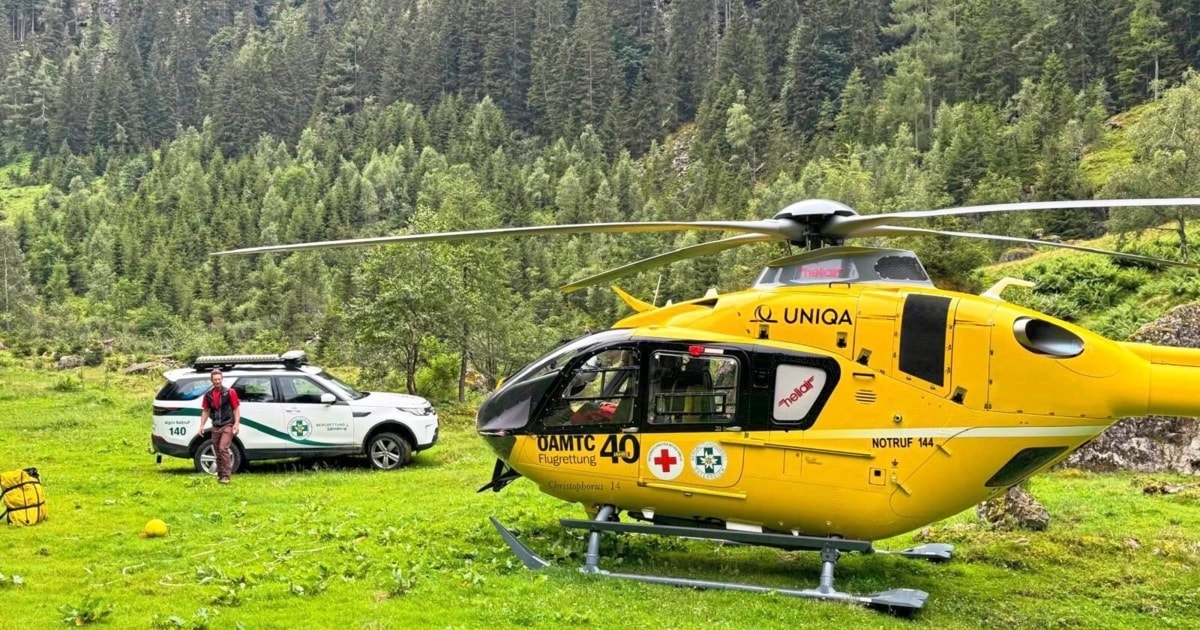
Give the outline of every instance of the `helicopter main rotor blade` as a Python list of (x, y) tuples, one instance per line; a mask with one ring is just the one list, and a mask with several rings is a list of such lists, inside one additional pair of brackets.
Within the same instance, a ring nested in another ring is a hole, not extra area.
[(832, 216), (822, 230), (825, 235), (845, 238), (864, 235), (864, 230), (892, 223), (946, 216), (1018, 211), (1127, 207), (1200, 206), (1200, 198), (1167, 198), (1163, 199), (1135, 199), (1079, 200), (1011, 203), (957, 207), (934, 210), (908, 211), (874, 215)]
[(690, 246), (652, 257), (643, 259), (578, 280), (562, 287), (561, 291), (566, 293), (621, 277), (630, 275), (681, 260), (716, 253), (746, 244), (782, 240), (781, 237), (758, 234), (743, 234), (737, 236)]
[(1066, 243), (988, 234), (959, 232), (917, 228), (889, 226), (876, 226), (855, 235), (864, 237), (871, 236), (925, 236), (936, 235), (1001, 241), (1074, 250), (1149, 263), (1194, 268), (1200, 268), (1200, 264), (1182, 262), (1134, 254), (1113, 251)]
[(802, 227), (790, 221), (774, 219), (748, 221), (643, 222), (623, 222), (534, 226), (435, 233), (400, 235), (254, 247), (216, 252), (212, 256), (262, 253), (414, 242), (470, 240), (504, 236), (519, 236), (565, 234), (659, 232), (698, 230), (729, 231), (740, 232), (780, 239), (798, 239), (805, 233)]

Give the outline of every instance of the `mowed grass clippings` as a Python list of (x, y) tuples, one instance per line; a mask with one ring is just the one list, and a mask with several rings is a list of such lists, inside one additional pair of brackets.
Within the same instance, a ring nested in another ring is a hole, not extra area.
[[(257, 463), (225, 488), (192, 470), (190, 461), (166, 458), (160, 466), (148, 452), (151, 400), (161, 381), (156, 377), (124, 377), (98, 369), (57, 373), (33, 371), (0, 353), (0, 468), (38, 467), (50, 502), (50, 520), (33, 528), (0, 528), (0, 627), (30, 629), (82, 624), (119, 628), (448, 628), (565, 627), (742, 628), (797, 627), (908, 628), (1200, 628), (1200, 492), (1145, 495), (1146, 476), (1062, 471), (1034, 479), (1030, 487), (1053, 515), (1048, 532), (993, 533), (968, 512), (918, 533), (878, 543), (881, 549), (901, 549), (927, 540), (954, 543), (957, 558), (942, 565), (887, 556), (845, 556), (837, 570), (837, 587), (860, 594), (907, 586), (931, 593), (925, 609), (910, 621), (851, 606), (772, 595), (692, 590), (589, 577), (577, 571), (585, 550), (583, 533), (562, 531), (558, 518), (579, 518), (582, 510), (542, 494), (525, 479), (498, 493), (475, 493), (490, 477), (494, 459), (475, 434), (469, 413), (444, 413), (439, 445), (416, 456), (414, 466), (388, 474), (370, 471), (363, 462)], [(605, 537), (601, 565), (608, 569), (804, 588), (816, 585), (820, 560), (813, 554), (639, 536)], [(529, 572), (512, 556), (486, 520), (494, 514), (557, 567), (541, 572)], [(161, 539), (138, 536), (153, 517), (166, 521), (170, 533)], [(1189, 479), (1158, 476), (1152, 480), (1186, 484)]]

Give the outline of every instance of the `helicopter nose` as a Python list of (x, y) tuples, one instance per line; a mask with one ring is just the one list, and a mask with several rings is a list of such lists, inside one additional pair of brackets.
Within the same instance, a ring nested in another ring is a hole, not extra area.
[(528, 423), (532, 402), (526, 387), (505, 387), (495, 392), (485, 400), (478, 410), (476, 419), (477, 431), (482, 435), (510, 434), (525, 427)]

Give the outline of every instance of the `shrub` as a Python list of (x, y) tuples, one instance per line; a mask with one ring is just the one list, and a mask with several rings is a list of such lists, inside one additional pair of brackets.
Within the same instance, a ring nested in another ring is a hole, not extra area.
[(59, 376), (50, 388), (54, 391), (67, 393), (80, 391), (84, 388), (81, 380), (69, 374), (65, 374)]
[(460, 361), (458, 355), (451, 353), (442, 353), (431, 356), (426, 366), (419, 368), (415, 376), (418, 393), (431, 400), (442, 402), (453, 400), (457, 398), (457, 385)]
[(68, 625), (81, 626), (99, 622), (109, 617), (113, 610), (113, 605), (106, 602), (90, 594), (77, 604), (67, 604), (59, 607), (59, 611), (63, 614), (62, 621)]
[(98, 342), (93, 342), (88, 345), (82, 353), (83, 362), (85, 366), (94, 367), (104, 364), (105, 354), (103, 345)]

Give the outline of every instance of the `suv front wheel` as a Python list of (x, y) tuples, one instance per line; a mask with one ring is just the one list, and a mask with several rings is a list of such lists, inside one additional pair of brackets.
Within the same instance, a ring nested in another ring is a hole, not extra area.
[(409, 463), (411, 459), (412, 450), (407, 440), (397, 434), (388, 432), (383, 432), (373, 436), (368, 442), (365, 452), (372, 467), (379, 470), (393, 470)]
[[(193, 462), (196, 471), (212, 475), (217, 475), (216, 457), (214, 445), (211, 438), (205, 438), (199, 445), (193, 455)], [(235, 443), (230, 446), (232, 458), (232, 470), (236, 472), (241, 470), (244, 460), (240, 447)]]

